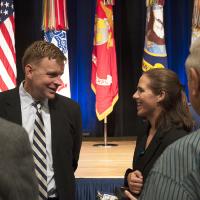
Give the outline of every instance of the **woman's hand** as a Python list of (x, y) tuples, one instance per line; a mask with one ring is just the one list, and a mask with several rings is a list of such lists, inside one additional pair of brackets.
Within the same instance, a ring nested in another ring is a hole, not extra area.
[(129, 191), (125, 190), (124, 193), (130, 200), (136, 200), (138, 199), (134, 197)]
[(127, 177), (129, 189), (130, 191), (136, 194), (139, 194), (140, 193), (143, 186), (143, 178), (142, 173), (138, 170), (136, 170), (128, 174), (128, 177)]

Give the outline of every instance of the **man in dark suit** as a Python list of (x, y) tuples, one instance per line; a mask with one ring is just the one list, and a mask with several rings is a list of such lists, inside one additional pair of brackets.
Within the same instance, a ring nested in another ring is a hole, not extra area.
[[(39, 182), (39, 187), (43, 188), (42, 192), (40, 188), (40, 199), (67, 200), (65, 199), (72, 200), (75, 198), (75, 183), (74, 172), (77, 168), (82, 139), (81, 134), (81, 113), (78, 104), (70, 99), (57, 94), (56, 91), (62, 83), (61, 76), (64, 70), (64, 64), (66, 59), (63, 53), (53, 44), (43, 41), (36, 41), (26, 49), (22, 60), (22, 64), (25, 75), (25, 79), (18, 88), (8, 91), (0, 93), (0, 103), (1, 107), (0, 112), (0, 116), (14, 122), (22, 125), (28, 133), (30, 141), (33, 147), (34, 152), (37, 174)], [(44, 133), (45, 145), (38, 150), (34, 147), (41, 144), (34, 145), (35, 141), (43, 144), (40, 139), (35, 140), (35, 131), (37, 132), (35, 123), (38, 110), (33, 106), (39, 103), (41, 106), (39, 110), (42, 117), (43, 124), (42, 133)], [(42, 163), (39, 166), (35, 159), (37, 156), (44, 160), (45, 166), (42, 170), (39, 169)], [(44, 175), (39, 173), (45, 169), (44, 176), (47, 186), (42, 185), (40, 178)], [(39, 155), (38, 151), (40, 152), (41, 148), (43, 152)], [(43, 153), (46, 154), (42, 157)]]
[(18, 125), (8, 121), (0, 118), (0, 200), (38, 200), (38, 188), (37, 181), (34, 169), (34, 164), (33, 160), (32, 151), (26, 131)]

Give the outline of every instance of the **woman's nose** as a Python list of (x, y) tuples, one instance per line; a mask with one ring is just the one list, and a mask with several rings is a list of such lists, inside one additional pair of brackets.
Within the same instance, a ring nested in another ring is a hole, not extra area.
[(133, 94), (132, 98), (133, 96), (133, 100), (134, 99), (138, 98), (138, 92), (137, 91)]

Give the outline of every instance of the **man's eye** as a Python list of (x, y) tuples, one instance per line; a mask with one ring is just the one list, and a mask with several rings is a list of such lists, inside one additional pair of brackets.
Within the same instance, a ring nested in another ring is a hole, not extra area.
[(56, 77), (58, 75), (54, 74), (48, 74), (49, 77), (52, 78)]

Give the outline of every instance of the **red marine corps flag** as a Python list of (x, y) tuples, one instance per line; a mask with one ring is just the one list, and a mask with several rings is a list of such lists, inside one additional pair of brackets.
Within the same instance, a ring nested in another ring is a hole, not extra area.
[(112, 9), (113, 1), (97, 0), (95, 23), (94, 44), (92, 56), (92, 76), (91, 85), (92, 89), (96, 95), (96, 113), (99, 120), (103, 120), (108, 115), (112, 112), (114, 105), (118, 99), (118, 88), (117, 69), (116, 56), (114, 36), (113, 23), (113, 14)]

